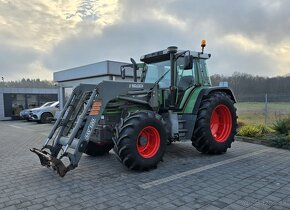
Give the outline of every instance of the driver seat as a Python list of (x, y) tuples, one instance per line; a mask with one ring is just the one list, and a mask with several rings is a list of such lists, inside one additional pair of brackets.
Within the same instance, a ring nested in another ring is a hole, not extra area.
[(183, 92), (194, 84), (194, 81), (193, 76), (184, 76), (182, 77), (181, 77), (179, 81), (178, 86), (177, 86), (181, 93), (182, 92)]

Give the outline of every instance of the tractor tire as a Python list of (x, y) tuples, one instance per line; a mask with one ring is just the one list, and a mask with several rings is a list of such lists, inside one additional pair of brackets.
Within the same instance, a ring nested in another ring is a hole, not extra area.
[(146, 171), (157, 167), (157, 165), (162, 159), (165, 152), (166, 147), (167, 143), (167, 135), (164, 123), (161, 116), (151, 111), (143, 111), (130, 114), (125, 118), (121, 120), (118, 126), (116, 126), (115, 132), (115, 136), (113, 139), (115, 145), (114, 150), (119, 160), (128, 168), (133, 170)]
[(192, 141), (192, 145), (200, 152), (208, 154), (218, 154), (225, 153), (229, 147), (230, 148), (235, 136), (237, 127), (237, 121), (236, 108), (234, 107), (234, 103), (230, 96), (223, 92), (215, 92), (205, 97), (201, 102), (198, 113), (194, 131), (193, 132)]
[(44, 124), (47, 123), (51, 123), (53, 116), (51, 113), (47, 112), (46, 112), (42, 114), (40, 118), (40, 123)]
[(109, 151), (113, 148), (114, 144), (112, 143), (104, 143), (100, 144), (89, 141), (88, 146), (87, 144), (87, 148), (84, 153), (90, 156), (96, 157), (97, 156), (102, 156), (109, 153)]

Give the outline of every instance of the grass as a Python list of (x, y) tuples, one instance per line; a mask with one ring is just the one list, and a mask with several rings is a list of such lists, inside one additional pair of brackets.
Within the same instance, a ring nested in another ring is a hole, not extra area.
[[(238, 120), (239, 122), (243, 122), (245, 124), (253, 124), (251, 125), (265, 124), (265, 110), (264, 112), (265, 104), (262, 102), (240, 102), (236, 104), (238, 116), (239, 116)], [(275, 122), (280, 119), (283, 119), (290, 116), (290, 102), (269, 102), (268, 104), (267, 121), (266, 125), (271, 125)]]
[[(290, 132), (289, 128), (290, 118), (290, 103), (282, 102), (273, 102), (268, 103), (268, 109), (267, 116), (265, 113), (265, 104), (261, 102), (241, 102), (236, 104), (238, 117), (238, 126), (239, 124), (238, 134), (244, 141), (264, 144), (270, 146), (279, 148), (290, 149)], [(265, 123), (265, 115), (267, 118), (267, 123)], [(251, 137), (248, 139), (244, 137)]]

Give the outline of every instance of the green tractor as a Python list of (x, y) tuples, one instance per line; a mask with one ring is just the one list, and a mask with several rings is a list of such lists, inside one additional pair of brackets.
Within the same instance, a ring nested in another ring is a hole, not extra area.
[(92, 156), (104, 155), (113, 149), (120, 162), (130, 169), (142, 171), (155, 168), (162, 159), (168, 144), (177, 141), (191, 141), (193, 146), (202, 153), (215, 154), (225, 153), (230, 147), (236, 133), (237, 123), (236, 109), (233, 105), (236, 101), (234, 95), (228, 87), (212, 87), (206, 63), (212, 55), (204, 53), (205, 41), (202, 40), (202, 52), (181, 51), (174, 47), (169, 47), (165, 50), (159, 51), (142, 56), (140, 60), (144, 63), (138, 64), (131, 58), (132, 64), (121, 66), (121, 75), (125, 79), (125, 69), (132, 68), (134, 75), (134, 81), (103, 81), (97, 85), (87, 84), (80, 84), (73, 91), (58, 119), (55, 123), (44, 144), (41, 149), (34, 148), (30, 150), (37, 154), (43, 166), (52, 167), (62, 178), (68, 171), (77, 167), (83, 153)]

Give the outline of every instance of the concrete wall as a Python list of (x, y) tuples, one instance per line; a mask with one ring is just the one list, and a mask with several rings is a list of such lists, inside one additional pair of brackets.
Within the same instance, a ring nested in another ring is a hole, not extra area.
[[(87, 65), (69, 69), (56, 72), (54, 72), (53, 76), (53, 80), (57, 82), (73, 81), (74, 80), (87, 79), (100, 77), (104, 76), (113, 75), (117, 76), (120, 75), (120, 66), (124, 65), (129, 63), (118, 62), (112, 61), (103, 61), (101, 62)], [(128, 71), (128, 76), (132, 76), (133, 75), (133, 71)]]
[(8, 118), (6, 117), (5, 119), (4, 114), (4, 97), (2, 92), (0, 92), (0, 120), (6, 120), (10, 119), (10, 117)]
[(13, 93), (18, 94), (16, 93), (25, 94), (57, 94), (58, 92), (58, 91), (57, 87), (53, 88), (0, 88), (0, 93)]

